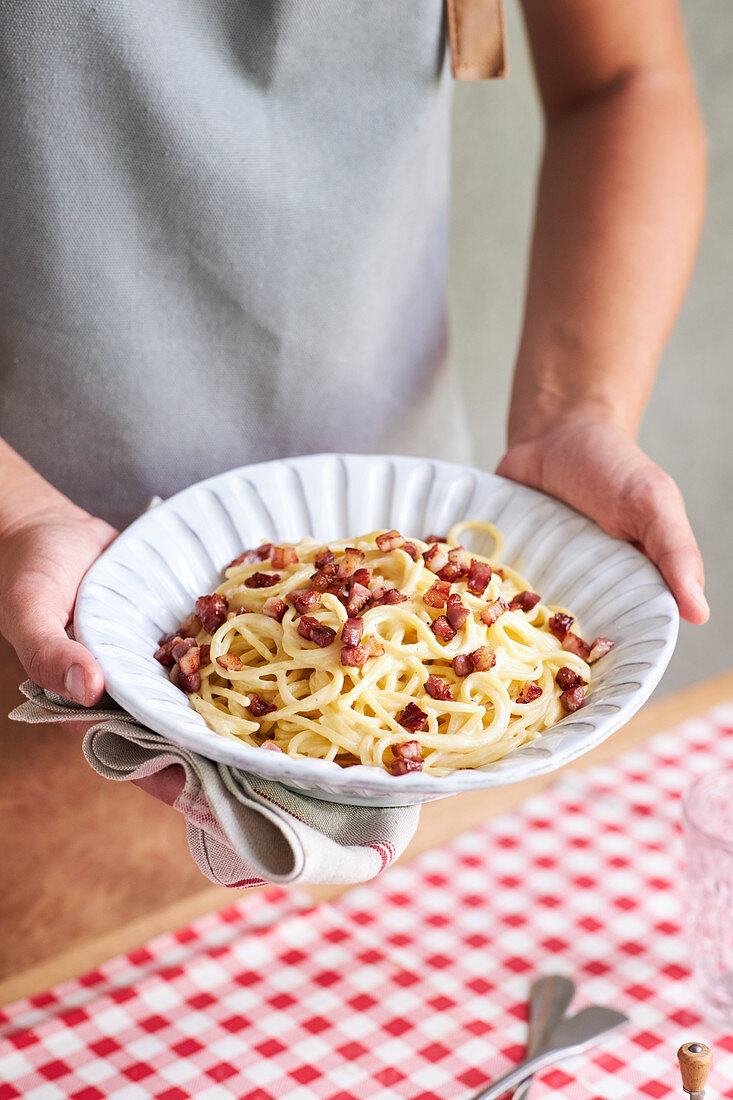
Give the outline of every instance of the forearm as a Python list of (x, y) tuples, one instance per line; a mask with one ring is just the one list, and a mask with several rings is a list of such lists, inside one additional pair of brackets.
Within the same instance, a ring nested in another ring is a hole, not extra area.
[(692, 267), (702, 219), (705, 184), (704, 137), (694, 95), (686, 81), (650, 74), (622, 79), (613, 88), (549, 120), (539, 186), (524, 325), (518, 354), (509, 423), (509, 442), (519, 442), (574, 408), (608, 419), (634, 433), (650, 392), (658, 363), (683, 296)]
[(0, 485), (2, 489), (0, 493), (0, 534), (20, 522), (39, 513), (62, 508), (78, 510), (80, 515), (85, 514), (40, 475), (15, 451), (4, 440), (0, 439)]

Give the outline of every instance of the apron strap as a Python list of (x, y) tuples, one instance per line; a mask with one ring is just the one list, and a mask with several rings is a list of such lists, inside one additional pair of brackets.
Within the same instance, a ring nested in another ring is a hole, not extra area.
[(452, 74), (456, 80), (479, 80), (505, 76), (508, 68), (503, 0), (446, 0), (448, 29), (451, 53)]

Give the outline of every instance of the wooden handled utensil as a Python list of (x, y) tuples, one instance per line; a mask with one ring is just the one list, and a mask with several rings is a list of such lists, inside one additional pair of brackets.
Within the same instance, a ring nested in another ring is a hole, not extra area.
[(680, 1047), (677, 1053), (684, 1091), (688, 1093), (690, 1100), (703, 1100), (707, 1078), (713, 1059), (712, 1051), (705, 1043), (692, 1041), (684, 1044)]

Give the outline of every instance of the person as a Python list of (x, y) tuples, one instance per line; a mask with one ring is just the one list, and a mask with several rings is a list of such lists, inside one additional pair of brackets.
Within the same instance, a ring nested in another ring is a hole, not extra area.
[[(231, 466), (284, 454), (335, 449), (408, 451), (464, 459), (466, 435), (446, 362), (444, 303), (450, 74), (446, 66), (442, 0), (376, 6), (359, 0), (178, 1), (160, 6), (134, 0), (7, 0), (0, 13), (0, 436), (0, 629), (35, 682), (87, 706), (101, 698), (104, 677), (90, 653), (65, 633), (84, 571), (149, 499)], [(605, 0), (522, 0), (546, 124), (524, 322), (516, 363), (506, 449), (497, 473), (550, 493), (585, 513), (610, 534), (636, 543), (660, 569), (689, 623), (707, 620), (702, 563), (677, 485), (638, 446), (635, 434), (691, 270), (705, 202), (705, 141), (676, 0), (610, 4)], [(487, 425), (497, 428), (496, 409), (486, 409)]]

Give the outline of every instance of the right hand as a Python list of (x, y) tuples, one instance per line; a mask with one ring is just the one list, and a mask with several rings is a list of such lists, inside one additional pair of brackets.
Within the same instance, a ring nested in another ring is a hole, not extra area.
[(102, 670), (90, 653), (78, 642), (70, 640), (65, 629), (71, 619), (78, 587), (87, 569), (116, 536), (115, 529), (62, 498), (0, 530), (0, 631), (13, 647), (28, 675), (42, 687), (86, 706), (93, 706), (105, 691)]

